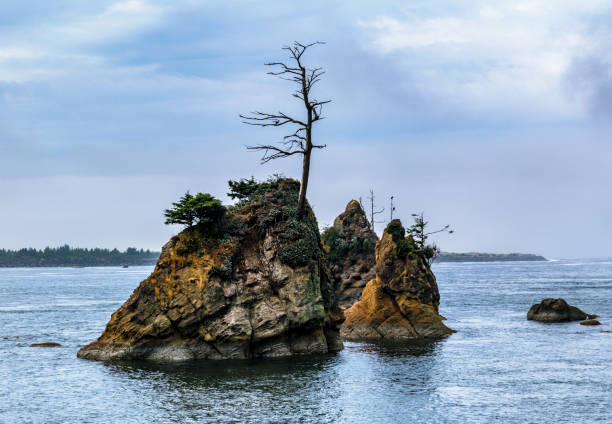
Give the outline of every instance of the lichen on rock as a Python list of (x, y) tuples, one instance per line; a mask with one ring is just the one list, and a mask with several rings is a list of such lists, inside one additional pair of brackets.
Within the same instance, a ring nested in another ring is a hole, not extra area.
[(229, 209), (220, 228), (194, 227), (184, 230), (165, 245), (153, 273), (139, 285), (128, 300), (114, 313), (101, 336), (78, 352), (78, 357), (97, 360), (124, 359), (176, 360), (273, 357), (302, 354), (334, 352), (343, 348), (338, 329), (344, 317), (336, 304), (330, 274), (325, 264), (315, 216), (310, 208), (301, 220), (297, 217), (298, 181), (276, 177), (261, 184), (251, 193)]
[(445, 337), (455, 332), (444, 325), (443, 318), (438, 312), (440, 298), (435, 277), (423, 255), (418, 250), (410, 236), (405, 237), (405, 231), (399, 220), (393, 220), (387, 227), (381, 239), (376, 246), (376, 276), (365, 286), (360, 300), (344, 313), (346, 318), (341, 330), (342, 337), (349, 340), (368, 339), (379, 339), (396, 340)]
[(327, 263), (332, 273), (338, 305), (342, 309), (349, 309), (360, 297), (366, 283), (375, 277), (375, 254), (374, 249), (379, 237), (372, 229), (364, 211), (359, 202), (352, 199), (347, 205), (344, 212), (335, 219), (333, 225), (325, 230), (322, 235)]

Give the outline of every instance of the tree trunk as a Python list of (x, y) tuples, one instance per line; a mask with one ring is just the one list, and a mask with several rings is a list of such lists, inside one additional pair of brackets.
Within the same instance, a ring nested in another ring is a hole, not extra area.
[(306, 200), (306, 195), (309, 177), (310, 159), (312, 149), (308, 149), (304, 152), (303, 159), (303, 169), (300, 188), (298, 203), (298, 218), (302, 218), (304, 212)]

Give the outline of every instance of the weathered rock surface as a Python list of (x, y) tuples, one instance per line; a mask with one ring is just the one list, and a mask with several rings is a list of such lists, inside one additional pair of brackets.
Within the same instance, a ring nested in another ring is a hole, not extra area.
[(35, 343), (30, 345), (30, 347), (61, 347), (61, 344), (56, 342), (44, 342), (42, 343)]
[(152, 274), (140, 284), (127, 301), (114, 313), (101, 336), (78, 352), (78, 357), (97, 360), (122, 359), (175, 360), (273, 357), (306, 354), (334, 352), (343, 349), (338, 330), (343, 317), (335, 301), (330, 274), (325, 264), (316, 221), (310, 207), (305, 218), (298, 221), (296, 210), (299, 183), (293, 180), (280, 179), (261, 184), (257, 191), (231, 208), (225, 218), (222, 229), (212, 234), (209, 230), (195, 227), (181, 232), (166, 244)]
[(395, 340), (445, 337), (455, 332), (444, 325), (442, 316), (437, 313), (440, 299), (436, 280), (428, 264), (416, 247), (411, 237), (404, 237), (405, 231), (398, 219), (390, 223), (376, 247), (376, 277), (367, 283), (360, 300), (345, 312), (346, 319), (341, 329), (341, 336), (347, 340), (370, 339), (382, 339)]
[(601, 323), (597, 320), (593, 319), (589, 319), (589, 320), (582, 321), (581, 320), (580, 325), (589, 326), (594, 326), (601, 325)]
[(541, 303), (533, 305), (529, 310), (527, 314), (527, 319), (544, 322), (560, 322), (579, 321), (596, 318), (598, 316), (588, 314), (576, 307), (570, 305), (563, 299), (545, 298)]
[(338, 300), (338, 304), (341, 309), (347, 309), (358, 301), (367, 282), (375, 277), (375, 246), (379, 238), (372, 229), (364, 211), (358, 201), (352, 199), (347, 205), (345, 211), (336, 218), (332, 227), (328, 228), (323, 234), (323, 238), (326, 255), (326, 259), (334, 280), (334, 289)]

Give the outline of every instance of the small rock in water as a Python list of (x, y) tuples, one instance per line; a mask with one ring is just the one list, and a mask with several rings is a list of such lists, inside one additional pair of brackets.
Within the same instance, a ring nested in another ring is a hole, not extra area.
[(61, 344), (60, 344), (56, 342), (45, 342), (43, 343), (39, 343), (31, 344), (30, 347), (61, 347)]
[(598, 321), (594, 319), (590, 319), (588, 320), (587, 320), (580, 322), (580, 325), (591, 326), (601, 325), (602, 324)]
[(544, 322), (557, 322), (580, 321), (594, 318), (597, 316), (587, 314), (578, 308), (569, 304), (563, 299), (559, 298), (559, 299), (548, 298), (541, 301), (541, 303), (533, 305), (527, 313), (527, 319)]

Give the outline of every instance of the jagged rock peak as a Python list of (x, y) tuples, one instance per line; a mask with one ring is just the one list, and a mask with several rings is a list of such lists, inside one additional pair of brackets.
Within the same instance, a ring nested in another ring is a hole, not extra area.
[(347, 205), (344, 212), (339, 215), (334, 221), (334, 227), (349, 227), (365, 229), (371, 231), (370, 224), (367, 218), (366, 214), (361, 205), (358, 201), (353, 199)]
[(328, 268), (325, 264), (316, 220), (310, 206), (301, 221), (297, 216), (298, 181), (276, 178), (260, 184), (230, 207), (219, 228), (195, 227), (184, 230), (165, 245), (153, 273), (138, 286), (131, 296), (112, 316), (100, 338), (78, 351), (78, 357), (95, 360), (126, 359), (175, 360), (273, 357), (339, 351), (342, 347), (338, 328), (344, 317), (337, 307)]
[(334, 281), (334, 287), (340, 308), (346, 309), (353, 305), (360, 297), (366, 283), (374, 277), (375, 254), (374, 250), (378, 237), (372, 229), (366, 215), (358, 201), (352, 199), (347, 205), (344, 212), (335, 219), (333, 227), (328, 228), (324, 231), (322, 236), (325, 248), (327, 262), (331, 270)]
[(360, 300), (345, 312), (346, 320), (342, 326), (341, 333), (344, 339), (401, 339), (436, 338), (448, 336), (454, 332), (443, 324), (443, 318), (438, 312), (440, 298), (435, 277), (423, 255), (419, 250), (410, 236), (405, 237), (405, 230), (398, 219), (389, 223), (376, 247), (376, 277), (367, 283)]

